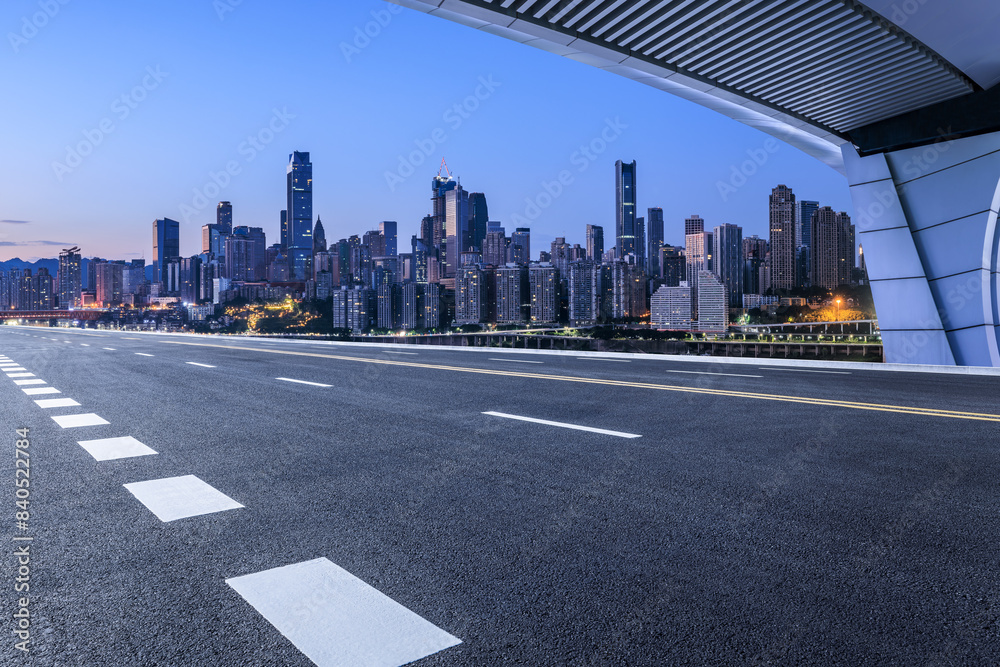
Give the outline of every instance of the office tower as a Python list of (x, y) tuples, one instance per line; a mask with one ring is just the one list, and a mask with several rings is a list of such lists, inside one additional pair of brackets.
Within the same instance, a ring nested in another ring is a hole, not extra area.
[(685, 237), (691, 234), (696, 234), (704, 232), (704, 221), (698, 214), (694, 214), (685, 220)]
[(233, 228), (232, 232), (232, 236), (244, 239), (251, 241), (251, 253), (247, 261), (248, 261), (252, 271), (248, 280), (255, 281), (261, 281), (265, 279), (267, 265), (266, 258), (267, 252), (266, 235), (262, 228), (256, 227), (238, 226)]
[(431, 329), (436, 329), (441, 326), (441, 292), (440, 285), (436, 283), (426, 283), (424, 290), (424, 328)]
[(424, 328), (424, 309), (425, 285), (417, 282), (410, 282), (402, 286), (401, 320), (400, 324), (401, 328), (409, 330)]
[(532, 323), (554, 323), (558, 321), (559, 309), (559, 281), (557, 268), (547, 263), (529, 265), (530, 319)]
[(46, 267), (39, 267), (35, 275), (33, 281), (33, 286), (36, 296), (36, 309), (42, 311), (54, 310), (57, 290), (55, 289), (54, 280)]
[(728, 306), (733, 307), (741, 307), (744, 290), (744, 272), (742, 227), (728, 223), (714, 227), (713, 236), (712, 271), (726, 287), (728, 298)]
[(640, 216), (636, 218), (635, 225), (635, 239), (634, 248), (635, 264), (645, 271), (646, 267), (646, 248), (645, 225), (645, 218)]
[(604, 239), (602, 226), (587, 224), (586, 230), (587, 257), (595, 262), (599, 264), (603, 261), (604, 249)]
[(662, 208), (656, 207), (647, 209), (647, 226), (646, 230), (647, 242), (646, 267), (649, 274), (655, 276), (661, 274), (659, 261), (660, 257), (659, 249), (663, 245), (664, 239), (664, 220)]
[(411, 239), (411, 250), (413, 266), (413, 281), (420, 283), (428, 283), (428, 260), (433, 251), (422, 239), (414, 235)]
[(488, 312), (487, 275), (479, 264), (469, 263), (458, 268), (455, 283), (455, 323), (459, 325), (470, 324), (478, 324), (487, 321)]
[(854, 230), (849, 217), (846, 213), (836, 213), (829, 207), (822, 207), (813, 215), (811, 228), (812, 246), (810, 255), (811, 261), (812, 284), (829, 290), (837, 289), (840, 285), (851, 283), (854, 266)]
[(448, 176), (441, 176), (441, 170), (432, 180), (432, 218), (431, 235), (429, 239), (425, 235), (424, 240), (429, 241), (436, 251), (440, 249), (441, 244), (445, 242), (446, 236), (446, 194), (458, 186), (442, 160), (442, 168)]
[(288, 227), (287, 210), (282, 210), (280, 213), (280, 227), (279, 238), (280, 248), (282, 252), (282, 255), (286, 255), (288, 247)]
[(313, 230), (313, 254), (321, 252), (326, 252), (327, 248), (327, 242), (324, 228), (321, 221), (320, 216), (317, 216), (316, 224)]
[(243, 236), (232, 235), (225, 239), (225, 250), (224, 277), (231, 281), (254, 282), (258, 280), (255, 271), (255, 241)]
[(214, 288), (216, 278), (222, 278), (221, 265), (218, 259), (214, 259), (206, 262), (202, 262), (200, 269), (200, 288), (198, 296), (198, 301), (202, 303), (211, 303), (215, 301), (216, 295)]
[(346, 328), (350, 329), (355, 333), (362, 333), (370, 330), (375, 320), (377, 310), (375, 290), (367, 288), (353, 288), (346, 291), (347, 295), (346, 314)]
[(399, 273), (399, 255), (389, 256), (373, 257), (371, 261), (371, 286), (375, 289), (384, 284), (396, 284), (400, 282)]
[(760, 276), (768, 251), (768, 241), (755, 235), (743, 239), (744, 283), (744, 293), (751, 294), (762, 294), (765, 288), (761, 283)]
[(784, 185), (777, 185), (769, 197), (770, 261), (770, 286), (774, 289), (790, 290), (796, 287), (795, 256), (796, 245), (795, 232), (795, 214), (796, 201), (793, 191)]
[(570, 246), (566, 242), (564, 237), (556, 237), (550, 246), (549, 261), (556, 267), (559, 272), (559, 278), (564, 281), (568, 279), (569, 259), (569, 254)]
[(811, 247), (811, 227), (812, 215), (819, 209), (819, 201), (799, 200), (795, 208), (796, 214), (796, 242), (797, 246)]
[(487, 232), (482, 248), (483, 260), (484, 265), (490, 265), (498, 267), (503, 266), (507, 263), (507, 240), (504, 235), (504, 230), (501, 228), (495, 231), (491, 231)]
[(678, 331), (690, 331), (692, 327), (692, 297), (691, 290), (686, 281), (682, 281), (679, 285), (675, 286), (662, 285), (651, 297), (651, 327), (662, 329)]
[(311, 264), (313, 244), (312, 233), (312, 167), (309, 153), (295, 151), (290, 156), (287, 171), (287, 209), (289, 280), (294, 281), (306, 281), (312, 274)]
[(199, 302), (201, 294), (201, 270), (202, 262), (199, 256), (180, 259), (179, 276), (179, 294), (182, 303), (193, 305)]
[(697, 330), (701, 332), (714, 333), (726, 333), (728, 329), (728, 307), (726, 289), (725, 285), (711, 272), (702, 270), (698, 273), (697, 302), (698, 323)]
[(497, 315), (496, 319), (498, 324), (523, 324), (529, 317), (530, 305), (528, 308), (530, 286), (527, 269), (521, 265), (511, 263), (496, 269), (496, 305)]
[(500, 221), (487, 221), (487, 233), (492, 232), (501, 232), (505, 234), (505, 229)]
[(218, 257), (222, 257), (224, 253), (224, 241), (227, 234), (232, 232), (223, 233), (218, 224), (207, 224), (202, 226), (202, 253), (212, 256)]
[(636, 250), (636, 162), (624, 163), (620, 160), (615, 163), (616, 175), (616, 240), (619, 257), (623, 257), (628, 254), (638, 254)]
[(153, 224), (153, 282), (162, 285), (166, 282), (164, 268), (168, 262), (179, 258), (179, 222), (166, 218), (155, 220)]
[(661, 270), (660, 277), (663, 279), (666, 286), (673, 287), (679, 286), (682, 281), (687, 283), (686, 276), (686, 262), (685, 249), (668, 245), (660, 246), (659, 259)]
[(30, 311), (34, 311), (38, 309), (37, 298), (37, 280), (35, 280), (31, 269), (24, 269), (19, 281), (17, 288), (19, 293), (18, 298), (19, 310)]
[(387, 256), (394, 256), (398, 254), (397, 237), (397, 222), (393, 221), (384, 221), (379, 224), (379, 231), (383, 239), (384, 249), (383, 254)]
[(226, 234), (230, 233), (232, 229), (232, 206), (230, 202), (226, 201), (221, 201), (217, 206), (217, 216), (216, 225), (218, 226), (221, 233)]
[(469, 247), (473, 247), (480, 251), (488, 231), (488, 226), (489, 218), (486, 197), (484, 193), (470, 193), (469, 198), (470, 234), (470, 242)]
[(123, 286), (123, 278), (124, 264), (119, 262), (101, 262), (91, 266), (95, 273), (95, 281), (96, 285), (95, 300), (102, 307), (107, 308), (122, 304)]
[(123, 278), (122, 291), (123, 295), (132, 295), (137, 294), (145, 283), (145, 259), (135, 259), (125, 266), (123, 272)]
[(527, 266), (530, 261), (530, 228), (521, 227), (516, 229), (511, 238), (508, 258), (511, 262)]
[(712, 270), (712, 256), (714, 240), (712, 232), (699, 232), (686, 235), (685, 257), (686, 261), (686, 280), (690, 286), (696, 286), (698, 272), (704, 270)]
[(568, 290), (569, 322), (571, 326), (587, 326), (595, 324), (600, 314), (600, 273), (598, 269), (599, 264), (592, 260), (586, 259), (579, 259), (570, 263), (569, 267)]
[(445, 278), (454, 278), (459, 264), (460, 254), (468, 250), (471, 244), (471, 237), (469, 223), (469, 194), (459, 184), (445, 193), (445, 253), (443, 258)]
[(377, 307), (377, 329), (392, 330), (398, 328), (402, 321), (402, 289), (400, 285), (393, 283), (380, 284), (376, 289)]
[(59, 255), (58, 282), (58, 296), (59, 308), (66, 310), (79, 307), (81, 303), (82, 284), (81, 279), (81, 256), (79, 247), (75, 246), (72, 248), (63, 250)]
[(646, 287), (644, 273), (639, 266), (619, 260), (610, 265), (610, 315), (611, 319), (638, 318), (648, 314), (646, 302)]

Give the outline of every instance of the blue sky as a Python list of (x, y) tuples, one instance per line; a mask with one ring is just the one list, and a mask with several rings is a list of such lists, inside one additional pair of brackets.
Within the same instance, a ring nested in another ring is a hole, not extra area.
[[(289, 152), (297, 149), (312, 153), (315, 212), (322, 217), (328, 241), (368, 231), (384, 220), (397, 220), (402, 250), (429, 209), (430, 182), (443, 157), (467, 190), (486, 192), (491, 218), (511, 227), (531, 219), (533, 256), (557, 235), (583, 245), (586, 224), (603, 224), (610, 239), (614, 226), (614, 161), (638, 160), (638, 208), (663, 207), (667, 242), (681, 242), (683, 218), (697, 212), (711, 225), (742, 224), (745, 234), (767, 235), (767, 195), (778, 182), (790, 185), (798, 196), (851, 212), (847, 182), (837, 172), (783, 143), (742, 187), (723, 196), (719, 188), (748, 155), (763, 148), (770, 137), (684, 100), (576, 62), (378, 0), (267, 2), (260, 0), (182, 0), (172, 3), (85, 3), (78, 0), (8, 0), (1, 10), (0, 77), (7, 100), (0, 108), (3, 148), (0, 154), (0, 259), (50, 257), (69, 244), (81, 245), (84, 255), (116, 258), (151, 257), (153, 219), (166, 216), (181, 221), (181, 253), (200, 252), (200, 226), (213, 220), (217, 200), (233, 201), (234, 223), (263, 227), (270, 242), (276, 242)], [(572, 175), (560, 192), (552, 185), (565, 170)], [(602, 152), (585, 155), (581, 147), (602, 148)], [(529, 199), (547, 205), (534, 211)]]

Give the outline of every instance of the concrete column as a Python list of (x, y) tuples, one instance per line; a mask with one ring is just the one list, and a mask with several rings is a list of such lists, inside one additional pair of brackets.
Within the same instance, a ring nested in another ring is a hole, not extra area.
[(887, 362), (1000, 367), (998, 248), (1000, 244), (997, 221), (1000, 204), (1000, 132), (998, 132), (861, 158), (849, 144), (843, 150), (854, 205), (858, 239), (863, 246), (884, 345), (884, 355)]

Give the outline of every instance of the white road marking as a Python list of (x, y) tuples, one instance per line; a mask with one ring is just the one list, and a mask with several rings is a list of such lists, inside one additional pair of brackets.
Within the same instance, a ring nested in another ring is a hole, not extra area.
[(103, 461), (157, 454), (157, 452), (131, 436), (119, 437), (79, 441), (77, 442), (98, 461)]
[(110, 351), (115, 351), (115, 348), (104, 347), (102, 349)]
[(216, 366), (199, 363), (193, 362), (186, 362), (187, 364), (205, 368), (215, 368)]
[(778, 371), (801, 372), (805, 372), (829, 374), (851, 374), (850, 372), (844, 371), (815, 370), (783, 367), (760, 367), (759, 370), (773, 370)]
[(79, 344), (82, 346), (89, 346), (91, 345), (84, 343)]
[(667, 370), (667, 372), (674, 373), (709, 375), (721, 376), (742, 377), (759, 378), (764, 377), (760, 375), (738, 374), (723, 373), (690, 371), (678, 370)]
[(277, 380), (303, 384), (312, 386), (325, 387), (332, 387), (333, 385), (312, 382), (294, 379), (279, 377)]
[(597, 361), (603, 361), (623, 363), (630, 363), (630, 360), (622, 359), (617, 359), (597, 357), (581, 357), (576, 359), (580, 360)]
[(136, 355), (141, 356), (149, 357), (153, 357), (155, 355), (144, 353), (135, 353)]
[(26, 371), (27, 369), (23, 367), (7, 367), (2, 369), (6, 373), (10, 373)]
[(73, 343), (71, 342), (73, 341), (65, 340), (62, 342), (69, 344)]
[(22, 386), (30, 385), (45, 384), (44, 380), (38, 379), (27, 379), (23, 380), (14, 380), (15, 385)]
[(383, 350), (382, 353), (387, 354), (413, 355), (417, 355), (419, 354), (414, 352), (396, 351), (391, 351)]
[(245, 507), (192, 474), (176, 477), (124, 484), (124, 487), (163, 522)]
[(491, 411), (481, 413), (483, 414), (534, 423), (590, 432), (626, 438), (639, 438), (641, 435), (572, 424), (509, 414)]
[(78, 406), (81, 405), (72, 398), (56, 398), (54, 399), (41, 399), (35, 401), (38, 406), (42, 408), (71, 407)]
[(141, 338), (137, 337), (123, 337), (124, 340), (141, 340)]
[(52, 419), (63, 428), (71, 428), (109, 424), (108, 421), (93, 413), (52, 416)]
[(488, 358), (488, 360), (509, 362), (514, 363), (544, 364), (540, 361), (520, 360), (514, 359), (492, 358)]
[(319, 667), (346, 665), (405, 665), (461, 643), (461, 641), (325, 558), (320, 558), (225, 580), (227, 583), (298, 649)]
[(28, 388), (21, 390), (27, 395), (33, 395), (56, 394), (61, 393), (60, 390), (53, 387), (44, 387), (42, 388)]
[(12, 373), (7, 373), (7, 377), (11, 378), (15, 378), (34, 377), (34, 373), (24, 372), (16, 372)]

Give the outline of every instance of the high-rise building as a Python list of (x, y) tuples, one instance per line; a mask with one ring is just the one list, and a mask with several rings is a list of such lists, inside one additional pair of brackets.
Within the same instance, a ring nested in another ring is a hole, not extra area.
[(442, 176), (440, 171), (432, 180), (432, 212), (431, 216), (433, 220), (431, 228), (432, 235), (429, 239), (425, 235), (424, 240), (429, 242), (434, 247), (436, 251), (440, 251), (441, 244), (445, 242), (446, 236), (446, 194), (455, 189), (457, 185), (456, 181), (452, 178), (446, 166), (442, 160), (442, 167), (447, 176)]
[(317, 220), (313, 232), (313, 254), (327, 251), (327, 242), (325, 234), (325, 230), (321, 221), (320, 216), (317, 216)]
[(651, 312), (650, 316), (651, 326), (655, 328), (678, 331), (690, 331), (692, 327), (692, 294), (687, 282), (682, 280), (679, 285), (675, 286), (662, 285), (651, 297)]
[(600, 315), (600, 302), (601, 292), (599, 264), (590, 259), (580, 259), (570, 263), (569, 267), (568, 290), (569, 321), (571, 326), (587, 326), (595, 324)]
[(812, 217), (811, 233), (812, 237), (811, 262), (812, 284), (832, 291), (843, 284), (851, 284), (854, 265), (854, 228), (847, 213), (836, 213), (829, 207), (820, 207)]
[(619, 160), (615, 163), (616, 175), (616, 240), (619, 258), (630, 254), (640, 255), (636, 248), (636, 162), (626, 163)]
[(227, 234), (231, 232), (232, 228), (232, 204), (227, 201), (221, 201), (217, 206), (217, 217), (216, 224), (222, 234)]
[(530, 228), (520, 227), (515, 229), (515, 231), (512, 236), (508, 255), (510, 262), (527, 266), (530, 262)]
[(530, 312), (529, 298), (530, 286), (527, 269), (522, 265), (512, 263), (496, 269), (496, 300), (497, 324), (521, 324), (527, 320)]
[(791, 189), (784, 185), (777, 185), (769, 197), (770, 263), (770, 285), (772, 289), (790, 290), (796, 288), (796, 236), (795, 231), (796, 209), (796, 199)]
[(123, 278), (124, 264), (120, 262), (102, 262), (91, 266), (95, 273), (96, 290), (95, 301), (105, 308), (122, 304), (123, 288)]
[(179, 277), (180, 289), (180, 296), (182, 303), (191, 304), (197, 304), (201, 297), (201, 276), (202, 278), (201, 268), (202, 262), (199, 256), (180, 259)]
[(694, 214), (685, 220), (685, 237), (691, 234), (696, 234), (704, 232), (704, 221), (698, 214)]
[(608, 278), (610, 282), (609, 286), (611, 303), (609, 316), (613, 319), (634, 318), (640, 318), (648, 314), (646, 295), (646, 285), (643, 270), (637, 265), (618, 260), (611, 264)]
[(366, 288), (341, 288), (332, 291), (332, 324), (334, 329), (347, 329), (355, 333), (367, 332), (375, 321), (377, 310), (376, 294), (373, 290)]
[(312, 274), (311, 262), (313, 251), (312, 224), (312, 166), (309, 153), (296, 151), (290, 155), (287, 171), (287, 209), (289, 280), (294, 281), (304, 281), (310, 278)]
[(483, 260), (483, 265), (491, 265), (497, 267), (504, 266), (507, 262), (507, 240), (504, 235), (504, 230), (501, 228), (495, 231), (491, 231), (487, 232), (482, 248)]
[(282, 256), (286, 255), (288, 247), (288, 235), (289, 231), (288, 224), (287, 210), (282, 210), (280, 213), (280, 226), (279, 243)]
[(686, 258), (684, 248), (665, 245), (660, 247), (660, 260), (661, 272), (660, 276), (663, 280), (665, 285), (671, 287), (679, 286), (682, 281), (686, 283)]
[(733, 307), (741, 307), (744, 290), (744, 272), (742, 227), (728, 223), (714, 227), (713, 234), (712, 271), (726, 287), (728, 297), (728, 306)]
[(744, 293), (753, 294), (762, 294), (766, 288), (761, 282), (760, 277), (768, 252), (768, 241), (755, 235), (743, 239), (744, 283)]
[(560, 300), (559, 293), (559, 279), (557, 269), (549, 263), (531, 264), (528, 269), (529, 277), (530, 305), (530, 320), (534, 323), (554, 323), (558, 321)]
[(260, 279), (255, 273), (255, 241), (243, 236), (232, 235), (227, 237), (225, 241), (225, 259), (223, 276), (231, 281), (254, 282)]
[(225, 233), (221, 230), (220, 225), (215, 223), (202, 226), (202, 253), (211, 256), (221, 258), (224, 254), (224, 241), (227, 234), (232, 232)]
[(726, 333), (728, 329), (728, 305), (725, 285), (710, 271), (700, 271), (698, 275), (697, 300), (697, 308), (698, 318), (697, 331), (711, 333)]
[(470, 234), (470, 246), (481, 251), (488, 229), (488, 225), (489, 219), (487, 201), (484, 193), (470, 193), (469, 198)]
[(424, 328), (429, 329), (438, 329), (441, 325), (441, 292), (440, 285), (436, 283), (427, 283), (424, 288)]
[(635, 241), (634, 245), (635, 249), (635, 262), (644, 272), (646, 269), (647, 260), (646, 257), (646, 235), (645, 218), (641, 216), (636, 218), (635, 223)]
[(458, 267), (455, 283), (455, 321), (458, 325), (483, 323), (487, 321), (488, 313), (488, 290), (486, 273), (480, 265), (471, 263)]
[[(266, 235), (262, 228), (257, 227), (237, 226), (232, 229), (232, 237), (245, 239), (251, 242), (250, 253), (246, 259), (252, 271), (245, 280), (254, 281), (263, 281), (266, 277), (267, 263), (266, 259), (267, 251)], [(241, 280), (232, 275), (228, 275), (233, 280)]]
[(664, 241), (664, 220), (662, 208), (656, 207), (647, 209), (647, 270), (650, 275), (660, 275), (661, 271), (659, 262), (660, 258), (660, 254), (659, 250)]
[(819, 209), (819, 201), (799, 200), (795, 208), (796, 214), (796, 242), (797, 246), (811, 247), (811, 227), (812, 215)]
[(387, 256), (394, 256), (398, 254), (397, 235), (397, 221), (384, 221), (379, 223), (379, 231), (383, 239), (384, 250), (383, 254)]
[(586, 235), (587, 257), (595, 262), (599, 264), (603, 261), (604, 249), (604, 235), (602, 226), (588, 224), (586, 227)]
[(564, 237), (556, 237), (550, 246), (549, 261), (558, 269), (560, 280), (568, 280), (569, 258), (570, 245), (566, 241)]
[(377, 328), (391, 330), (399, 327), (402, 322), (402, 286), (394, 283), (387, 283), (377, 286)]
[(416, 282), (409, 282), (402, 285), (402, 294), (401, 317), (400, 325), (403, 329), (414, 330), (424, 328), (424, 302), (426, 285)]
[(156, 219), (153, 224), (153, 283), (163, 285), (166, 280), (164, 272), (165, 266), (169, 261), (179, 259), (179, 222), (168, 218)]
[(686, 236), (685, 254), (686, 262), (686, 280), (690, 286), (696, 285), (698, 272), (704, 270), (712, 270), (713, 250), (714, 240), (712, 232), (697, 232)]
[(444, 278), (454, 278), (459, 264), (461, 253), (467, 251), (472, 243), (472, 236), (470, 232), (469, 195), (459, 184), (445, 193), (445, 233)]
[(58, 296), (59, 308), (66, 310), (79, 307), (81, 303), (82, 284), (81, 279), (81, 256), (79, 247), (75, 246), (61, 252), (59, 256), (58, 281)]

